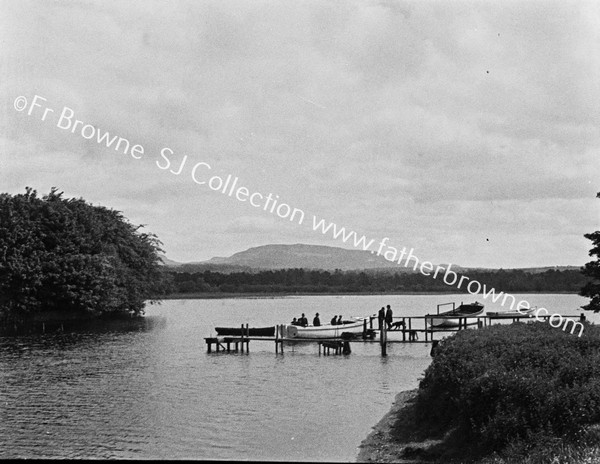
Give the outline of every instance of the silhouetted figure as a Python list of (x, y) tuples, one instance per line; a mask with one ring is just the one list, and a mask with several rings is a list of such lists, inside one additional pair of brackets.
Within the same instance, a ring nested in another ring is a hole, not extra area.
[(317, 327), (321, 325), (320, 319), (319, 317), (319, 313), (316, 313), (316, 314), (313, 320), (313, 326)]
[(337, 322), (337, 325), (343, 325), (342, 316), (343, 315), (339, 315)]
[(390, 329), (391, 329), (393, 318), (393, 312), (390, 306), (391, 305), (387, 305), (387, 310), (385, 314), (385, 320), (387, 324), (387, 328)]
[(308, 319), (306, 318), (304, 313), (302, 313), (302, 315), (299, 322), (300, 322), (300, 325), (304, 327), (308, 326)]
[(383, 307), (379, 310), (378, 315), (378, 320), (379, 328), (380, 332), (383, 328), (383, 324), (385, 319), (385, 308)]
[(297, 318), (294, 317), (291, 323), (293, 325), (299, 325), (298, 320), (297, 322)]
[(330, 322), (331, 325), (337, 325), (337, 319), (335, 315), (334, 315)]

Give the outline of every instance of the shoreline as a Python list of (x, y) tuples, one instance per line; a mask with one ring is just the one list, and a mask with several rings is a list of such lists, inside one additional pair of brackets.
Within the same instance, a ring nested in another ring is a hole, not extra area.
[(355, 462), (360, 463), (378, 462), (383, 463), (418, 464), (426, 462), (415, 457), (405, 456), (409, 450), (411, 454), (416, 455), (432, 445), (438, 444), (439, 440), (421, 440), (414, 436), (414, 414), (411, 407), (419, 389), (401, 391), (397, 394), (391, 408), (378, 423), (373, 426), (371, 431), (358, 447), (359, 451)]
[[(217, 292), (195, 293), (179, 293), (160, 297), (154, 301), (167, 300), (190, 299), (217, 299), (240, 298), (246, 298), (267, 299), (297, 297), (310, 296), (387, 296), (420, 295), (428, 296), (439, 295), (463, 295), (459, 292), (408, 291), (404, 292), (352, 292), (330, 293), (308, 292), (299, 293), (285, 292), (269, 292), (263, 293), (255, 292)], [(556, 294), (573, 295), (578, 292), (557, 291), (549, 291), (531, 292), (524, 291), (520, 292), (513, 292), (513, 294)], [(464, 293), (464, 295), (469, 295), (469, 293)]]

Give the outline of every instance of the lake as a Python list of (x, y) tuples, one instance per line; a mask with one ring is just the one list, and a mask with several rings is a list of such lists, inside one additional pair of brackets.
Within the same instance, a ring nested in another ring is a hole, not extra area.
[[(207, 353), (204, 337), (215, 336), (214, 326), (265, 326), (288, 322), (304, 312), (310, 321), (317, 311), (324, 323), (337, 314), (346, 317), (375, 314), (381, 306), (391, 304), (396, 316), (434, 313), (437, 303), (474, 301), (470, 295), (309, 296), (269, 298), (170, 300), (147, 308), (147, 321), (133, 328), (110, 325), (101, 330), (43, 334), (0, 338), (0, 458), (191, 459), (324, 461), (355, 461), (360, 443), (390, 407), (398, 391), (415, 388), (430, 362), (430, 344), (390, 344), (387, 357), (381, 358), (378, 343), (352, 343), (352, 354), (345, 356), (319, 356), (317, 344), (286, 346), (284, 354), (275, 354), (274, 343), (251, 341), (249, 354)], [(531, 294), (520, 296), (534, 305), (565, 314), (578, 314), (588, 300), (573, 294)], [(486, 309), (492, 311), (505, 309), (486, 301)], [(588, 318), (598, 323), (596, 315)]]

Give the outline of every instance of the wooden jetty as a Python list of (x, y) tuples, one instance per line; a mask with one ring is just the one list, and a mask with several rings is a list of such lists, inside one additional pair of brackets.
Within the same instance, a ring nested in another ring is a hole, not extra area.
[[(362, 334), (341, 333), (341, 337), (328, 339), (287, 338), (285, 324), (275, 326), (275, 337), (267, 337), (249, 336), (249, 324), (241, 324), (241, 336), (226, 336), (205, 338), (208, 353), (212, 353), (214, 347), (216, 352), (237, 353), (249, 353), (250, 341), (265, 341), (274, 343), (276, 355), (284, 352), (284, 342), (293, 343), (310, 342), (319, 344), (319, 354), (347, 354), (351, 353), (350, 342), (373, 342), (377, 334), (382, 356), (387, 356), (387, 344), (392, 343), (436, 343), (440, 340), (434, 340), (434, 334), (453, 332), (470, 328), (476, 329), (486, 327), (497, 321), (512, 322), (518, 322), (522, 320), (551, 322), (553, 315), (546, 315), (534, 317), (528, 315), (500, 316), (489, 315), (457, 317), (453, 318), (459, 320), (458, 327), (433, 327), (430, 320), (437, 315), (415, 316), (395, 316), (390, 330), (384, 320), (380, 327), (377, 315), (373, 315), (364, 320)], [(583, 322), (587, 319), (582, 312), (580, 315), (561, 315), (566, 320)], [(392, 334), (400, 334), (390, 338)]]
[(280, 349), (283, 354), (283, 346), (285, 325), (277, 325), (275, 328), (275, 337), (249, 337), (249, 324), (241, 324), (241, 336), (230, 336), (214, 337), (204, 338), (207, 345), (207, 352), (211, 354), (213, 345), (215, 346), (216, 353), (222, 350), (226, 352), (234, 352), (249, 353), (249, 343), (251, 340), (270, 341), (275, 342), (275, 352), (278, 353)]

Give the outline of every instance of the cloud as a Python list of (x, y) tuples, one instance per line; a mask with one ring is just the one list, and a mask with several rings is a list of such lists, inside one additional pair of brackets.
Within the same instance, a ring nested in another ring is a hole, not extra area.
[[(53, 186), (117, 208), (155, 229), (177, 260), (195, 260), (267, 242), (310, 240), (306, 230), (256, 215), (237, 202), (195, 185), (188, 175), (175, 176), (155, 167), (161, 148), (170, 147), (178, 158), (209, 162), (216, 172), (235, 175), (255, 191), (272, 192), (298, 208), (372, 235), (386, 232), (455, 262), (469, 259), (468, 240), (482, 223), (509, 238), (515, 234), (506, 217), (523, 219), (543, 210), (548, 234), (570, 244), (564, 251), (535, 248), (535, 229), (521, 240), (529, 245), (510, 260), (578, 262), (586, 258), (586, 244), (565, 231), (573, 218), (583, 234), (595, 226), (590, 211), (600, 170), (597, 160), (600, 144), (600, 13), (594, 2), (400, 2), (376, 1), (320, 2), (117, 1), (51, 2), (30, 0), (2, 2), (0, 59), (4, 70), (0, 93), (6, 109), (0, 118), (1, 145), (6, 191), (22, 191), (25, 185)], [(86, 122), (145, 146), (144, 160), (132, 160), (11, 108), (15, 96), (45, 96), (54, 110), (69, 106)], [(480, 251), (492, 267), (498, 255), (508, 256), (509, 240), (485, 245), (494, 252)], [(502, 206), (505, 217), (488, 214), (489, 203)], [(575, 204), (584, 216), (574, 219), (569, 211)]]

